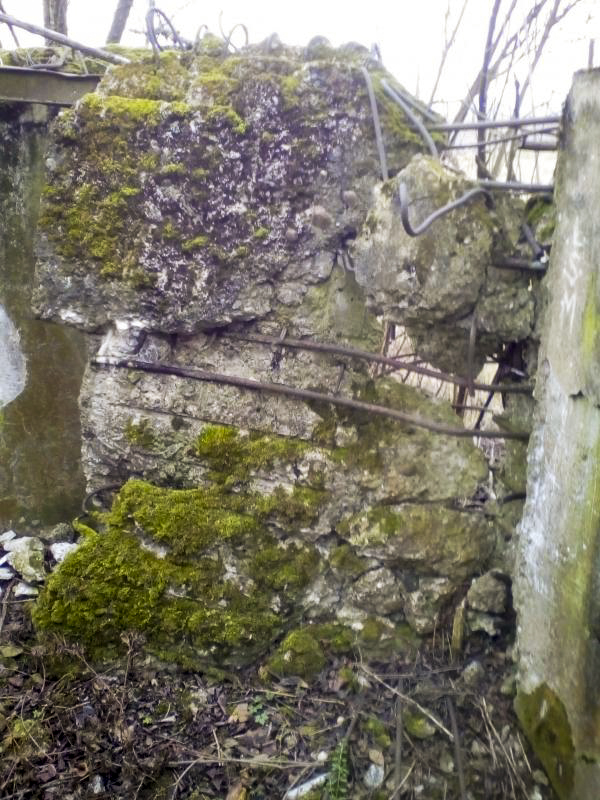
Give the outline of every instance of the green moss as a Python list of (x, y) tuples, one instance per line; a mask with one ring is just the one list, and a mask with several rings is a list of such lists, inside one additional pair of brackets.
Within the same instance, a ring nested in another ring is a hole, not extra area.
[(309, 628), (295, 631), (287, 635), (276, 652), (268, 661), (268, 669), (278, 675), (284, 676), (295, 675), (305, 678), (310, 678), (315, 676), (324, 668), (326, 661), (323, 649)]
[(162, 238), (165, 240), (173, 240), (179, 238), (180, 234), (172, 220), (167, 220), (164, 224), (162, 230)]
[(367, 565), (367, 560), (356, 555), (355, 550), (349, 544), (345, 543), (334, 549), (330, 555), (329, 562), (332, 568), (337, 572), (346, 575), (350, 578), (356, 577), (365, 572)]
[(278, 675), (295, 675), (305, 678), (312, 678), (324, 668), (328, 656), (346, 654), (352, 652), (356, 642), (356, 637), (353, 631), (337, 622), (312, 624), (295, 630), (288, 634), (267, 662), (268, 669)]
[(532, 199), (526, 204), (525, 211), (527, 223), (531, 226), (538, 240), (544, 243), (550, 243), (553, 236), (556, 224), (556, 208), (551, 198), (547, 197), (537, 197)]
[[(318, 554), (312, 546), (280, 546), (261, 524), (270, 507), (254, 495), (224, 493), (221, 489), (167, 490), (139, 481), (130, 481), (121, 490), (104, 522), (104, 534), (86, 528), (84, 540), (77, 551), (54, 572), (44, 588), (33, 617), (40, 630), (55, 630), (87, 647), (93, 658), (110, 657), (122, 650), (121, 634), (132, 629), (146, 635), (148, 649), (162, 658), (190, 665), (199, 661), (210, 651), (218, 651), (214, 660), (226, 661), (234, 650), (242, 661), (265, 649), (282, 623), (270, 610), (274, 593), (282, 592), (284, 606), (292, 603), (318, 567)], [(249, 551), (248, 568), (257, 588), (244, 591), (225, 577), (218, 549), (226, 542), (241, 556)], [(163, 547), (162, 553), (146, 547), (150, 545)]]
[(284, 546), (276, 541), (273, 537), (266, 537), (251, 559), (250, 564), (250, 575), (264, 587), (275, 592), (296, 590), (301, 589), (308, 585), (318, 571), (319, 557), (315, 548), (310, 545), (299, 546), (295, 544)]
[(121, 491), (114, 504), (108, 520), (109, 525), (116, 528), (126, 528), (133, 523), (158, 543), (166, 545), (174, 556), (184, 557), (199, 555), (216, 543), (223, 540), (240, 539), (249, 534), (256, 534), (259, 530), (259, 521), (249, 508), (252, 504), (247, 497), (232, 494), (225, 496), (217, 486), (205, 489), (173, 490), (160, 488), (140, 481), (129, 481)]
[(567, 800), (572, 797), (575, 769), (575, 753), (571, 728), (566, 710), (562, 701), (546, 684), (542, 684), (530, 693), (519, 692), (515, 700), (515, 709), (520, 722), (527, 736), (544, 767), (556, 792), (561, 800)]
[(269, 234), (269, 229), (265, 227), (258, 227), (253, 233), (253, 238), (260, 241), (266, 239)]
[(0, 739), (0, 751), (6, 759), (15, 758), (22, 762), (34, 757), (40, 758), (45, 756), (51, 741), (50, 733), (43, 720), (35, 717), (27, 717), (22, 714), (10, 723)]
[(178, 163), (169, 163), (162, 166), (158, 172), (159, 175), (165, 177), (173, 177), (182, 176), (187, 173), (186, 167), (182, 164)]
[(120, 635), (127, 631), (137, 631), (146, 636), (148, 649), (166, 660), (197, 664), (208, 648), (219, 648), (219, 656), (225, 661), (232, 648), (247, 645), (249, 653), (255, 652), (258, 644), (268, 642), (277, 626), (277, 620), (260, 599), (248, 597), (230, 583), (222, 580), (222, 568), (218, 560), (204, 557), (187, 568), (168, 558), (160, 558), (140, 547), (136, 537), (125, 530), (112, 527), (106, 533), (89, 535), (80, 547), (52, 575), (44, 588), (33, 615), (36, 626), (42, 630), (53, 630), (84, 645), (95, 660), (109, 658), (124, 650)]
[(406, 731), (412, 736), (419, 739), (426, 739), (432, 737), (436, 732), (436, 728), (426, 715), (420, 712), (416, 711), (405, 710), (403, 714), (404, 724)]
[(237, 112), (231, 106), (225, 105), (215, 105), (207, 112), (207, 119), (212, 122), (221, 122), (226, 124), (237, 134), (242, 135), (246, 133), (247, 129), (247, 124)]
[(109, 121), (117, 122), (121, 126), (131, 127), (138, 124), (154, 126), (160, 121), (161, 109), (162, 104), (158, 101), (139, 97), (134, 98), (117, 96), (102, 96), (95, 94), (89, 94), (84, 96), (80, 102), (80, 111), (84, 116), (99, 115)]
[(206, 247), (209, 242), (208, 236), (203, 235), (199, 235), (191, 239), (185, 240), (182, 244), (182, 250), (185, 252), (190, 252), (198, 250)]
[(253, 472), (271, 467), (276, 461), (294, 461), (309, 449), (310, 445), (302, 440), (281, 436), (252, 433), (243, 436), (236, 429), (226, 426), (210, 425), (205, 427), (195, 442), (195, 454), (208, 464), (211, 478), (219, 483), (233, 484), (246, 482)]
[(130, 444), (137, 445), (145, 449), (151, 449), (155, 443), (156, 439), (155, 435), (152, 429), (151, 422), (147, 419), (143, 419), (139, 422), (135, 422), (129, 418), (125, 428), (125, 437)]
[(388, 732), (387, 727), (380, 719), (374, 716), (368, 716), (365, 720), (361, 721), (361, 727), (364, 732), (368, 734), (374, 744), (383, 750), (387, 749), (391, 744), (391, 738)]

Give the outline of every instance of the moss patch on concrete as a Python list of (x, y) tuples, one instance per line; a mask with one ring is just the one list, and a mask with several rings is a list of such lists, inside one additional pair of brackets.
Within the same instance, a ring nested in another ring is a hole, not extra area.
[(572, 796), (575, 771), (575, 753), (570, 724), (564, 704), (551, 688), (542, 683), (531, 693), (519, 692), (515, 700), (515, 709), (520, 722), (536, 753), (542, 762), (556, 792), (561, 800), (569, 800)]

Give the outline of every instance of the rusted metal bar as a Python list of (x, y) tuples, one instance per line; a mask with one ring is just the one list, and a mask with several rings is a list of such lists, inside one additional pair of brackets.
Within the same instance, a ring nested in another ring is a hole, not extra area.
[[(379, 363), (392, 367), (397, 370), (404, 370), (460, 386), (467, 386), (467, 379), (462, 377), (403, 361), (397, 358), (376, 354), (357, 348), (353, 348), (301, 339), (289, 338), (281, 339), (277, 337), (255, 333), (241, 334), (227, 332), (220, 337), (235, 340), (270, 345), (277, 344), (288, 348), (327, 353)], [(533, 385), (529, 383), (516, 383), (497, 385), (474, 382), (473, 387), (478, 390), (508, 393), (530, 394), (533, 389)]]
[(490, 198), (491, 196), (487, 189), (481, 187), (477, 187), (467, 192), (458, 199), (439, 208), (428, 217), (419, 225), (415, 227), (410, 223), (408, 212), (409, 199), (408, 196), (408, 191), (404, 183), (400, 183), (399, 190), (399, 199), (401, 220), (405, 231), (410, 237), (416, 237), (422, 234), (438, 219), (442, 217), (451, 211), (456, 209), (470, 201), (473, 197), (483, 194)]
[[(492, 146), (513, 141), (524, 140), (524, 145), (528, 137), (532, 136), (556, 134), (559, 129), (555, 126), (539, 129), (538, 130), (505, 136), (487, 140), (486, 145)], [(478, 148), (478, 142), (468, 142), (470, 143), (452, 144), (446, 145), (444, 149), (448, 150), (465, 149)], [(553, 144), (551, 149), (556, 149), (557, 145)], [(551, 145), (550, 141), (548, 144)]]
[(526, 193), (545, 193), (552, 194), (555, 187), (551, 184), (525, 183), (509, 181), (502, 181), (482, 179), (478, 181), (481, 186), (490, 189), (506, 191), (512, 191)]
[(135, 359), (123, 359), (106, 356), (97, 356), (90, 361), (93, 366), (104, 367), (111, 367), (142, 371), (150, 373), (171, 375), (196, 380), (291, 397), (345, 407), (375, 415), (387, 417), (414, 427), (422, 428), (439, 434), (462, 438), (470, 438), (475, 436), (479, 438), (528, 440), (528, 434), (520, 432), (482, 431), (475, 432), (469, 429), (450, 426), (384, 406), (306, 389), (292, 387), (282, 384), (259, 381), (192, 368), (185, 368), (177, 365), (158, 362), (147, 362)]
[(389, 177), (387, 162), (381, 127), (376, 98), (372, 83), (371, 77), (366, 67), (361, 66), (360, 69), (365, 81), (369, 98), (371, 111), (372, 115), (381, 171), (383, 180), (387, 181)]
[(407, 102), (388, 84), (386, 80), (382, 80), (381, 84), (386, 94), (398, 104), (419, 132), (429, 149), (432, 156), (439, 159), (439, 155), (435, 143), (428, 130), (411, 108)]
[(556, 141), (552, 142), (548, 141), (535, 141), (529, 142), (526, 138), (523, 142), (518, 148), (522, 150), (535, 151), (554, 151), (558, 150), (558, 142)]
[(541, 261), (529, 261), (525, 259), (513, 257), (508, 257), (495, 260), (492, 264), (495, 268), (521, 271), (526, 271), (534, 273), (543, 274), (547, 271), (548, 264)]

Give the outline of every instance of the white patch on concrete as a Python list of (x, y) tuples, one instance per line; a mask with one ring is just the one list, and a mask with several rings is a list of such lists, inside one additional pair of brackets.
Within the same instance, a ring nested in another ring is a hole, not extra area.
[(26, 362), (25, 357), (21, 349), (19, 333), (5, 311), (4, 307), (0, 304), (0, 409), (16, 398), (24, 390), (26, 383)]
[(572, 333), (575, 319), (580, 318), (581, 310), (577, 314), (580, 301), (585, 293), (579, 290), (583, 274), (582, 263), (584, 256), (584, 243), (582, 239), (579, 220), (575, 219), (572, 230), (571, 241), (567, 250), (570, 254), (570, 259), (566, 262), (566, 266), (562, 274), (563, 280), (560, 289), (560, 311), (563, 325)]

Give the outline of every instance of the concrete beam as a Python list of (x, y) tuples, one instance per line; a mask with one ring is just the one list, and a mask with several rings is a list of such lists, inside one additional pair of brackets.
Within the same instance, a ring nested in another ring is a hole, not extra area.
[(38, 103), (48, 105), (68, 106), (72, 105), (85, 94), (94, 91), (101, 77), (97, 75), (74, 75), (46, 70), (7, 66), (0, 66), (0, 101), (30, 103)]

